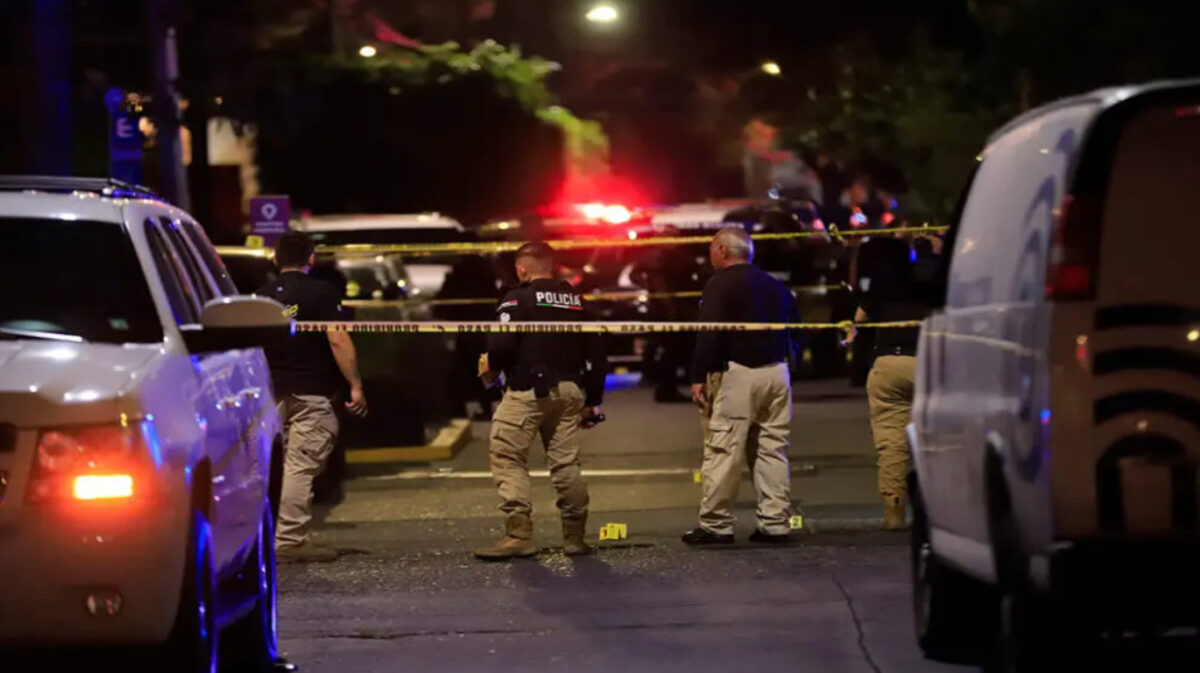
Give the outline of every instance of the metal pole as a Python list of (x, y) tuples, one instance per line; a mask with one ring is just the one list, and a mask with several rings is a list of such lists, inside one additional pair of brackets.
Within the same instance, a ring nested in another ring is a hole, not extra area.
[(147, 0), (148, 6), (152, 58), (155, 64), (154, 123), (157, 130), (157, 143), (159, 155), (159, 188), (165, 199), (186, 210), (191, 208), (180, 133), (181, 117), (177, 85), (179, 74), (172, 0)]

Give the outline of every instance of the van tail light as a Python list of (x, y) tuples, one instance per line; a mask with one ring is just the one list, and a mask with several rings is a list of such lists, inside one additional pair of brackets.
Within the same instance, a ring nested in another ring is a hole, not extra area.
[(137, 426), (113, 425), (47, 430), (40, 435), (25, 499), (31, 503), (74, 501), (120, 500), (142, 495), (147, 481), (144, 477), (148, 460)]
[(1045, 293), (1047, 298), (1053, 300), (1089, 300), (1095, 298), (1098, 263), (1101, 210), (1099, 198), (1067, 195), (1061, 204), (1052, 235)]

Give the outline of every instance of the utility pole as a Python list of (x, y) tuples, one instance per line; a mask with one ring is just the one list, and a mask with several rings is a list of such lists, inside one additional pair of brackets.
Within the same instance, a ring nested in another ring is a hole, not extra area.
[(190, 209), (187, 175), (183, 160), (180, 104), (177, 86), (179, 75), (177, 51), (177, 38), (172, 0), (146, 0), (149, 17), (150, 42), (155, 70), (155, 88), (153, 96), (153, 118), (157, 133), (157, 143), (159, 158), (159, 189), (167, 200), (186, 210)]

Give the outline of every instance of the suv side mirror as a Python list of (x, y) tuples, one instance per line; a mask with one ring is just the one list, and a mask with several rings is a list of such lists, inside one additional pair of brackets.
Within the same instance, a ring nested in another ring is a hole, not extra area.
[(271, 299), (257, 296), (220, 297), (209, 301), (202, 310), (200, 324), (181, 327), (181, 332), (185, 343), (190, 352), (201, 353), (261, 347), (281, 342), (292, 333), (293, 324), (283, 305)]

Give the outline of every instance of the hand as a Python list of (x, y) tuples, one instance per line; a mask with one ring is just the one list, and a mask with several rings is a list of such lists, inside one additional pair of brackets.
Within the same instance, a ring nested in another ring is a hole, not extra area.
[(848, 346), (854, 343), (857, 333), (857, 328), (853, 326), (844, 328), (844, 338), (841, 342), (841, 346)]
[(693, 402), (699, 407), (704, 408), (707, 406), (706, 393), (706, 386), (702, 383), (694, 383), (691, 387)]
[(489, 388), (496, 384), (499, 377), (499, 373), (491, 371), (487, 353), (483, 353), (479, 358), (477, 370), (477, 374), (485, 388)]
[(366, 399), (361, 385), (351, 386), (350, 395), (350, 400), (344, 404), (348, 412), (356, 416), (365, 417), (368, 411)]
[(586, 407), (582, 410), (581, 415), (580, 426), (585, 430), (591, 428), (605, 420), (605, 416), (601, 413), (601, 409), (598, 405), (594, 407)]

